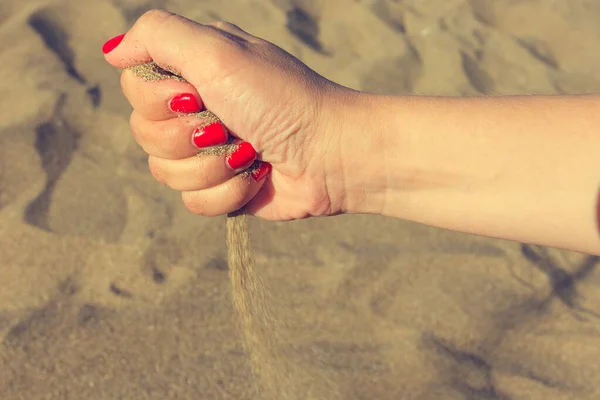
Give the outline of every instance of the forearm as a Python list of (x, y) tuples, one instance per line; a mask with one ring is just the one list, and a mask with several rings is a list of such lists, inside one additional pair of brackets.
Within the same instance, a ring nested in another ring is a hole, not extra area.
[(379, 183), (373, 186), (386, 187), (381, 193), (374, 189), (365, 203), (376, 207), (366, 210), (457, 231), (600, 254), (600, 237), (597, 220), (598, 193), (600, 182), (600, 96), (546, 97), (449, 98), (391, 97), (367, 96), (372, 107), (370, 114), (382, 131), (374, 133), (375, 141), (383, 139), (379, 159), (383, 163), (374, 173)]

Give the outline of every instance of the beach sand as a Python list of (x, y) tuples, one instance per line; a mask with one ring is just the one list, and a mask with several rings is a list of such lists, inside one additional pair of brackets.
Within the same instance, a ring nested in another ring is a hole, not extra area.
[[(100, 48), (105, 40), (125, 31), (145, 9), (163, 7), (203, 23), (223, 18), (286, 49), (328, 78), (356, 89), (395, 94), (477, 95), (580, 93), (600, 91), (600, 2), (593, 0), (362, 0), (228, 0), (131, 0), (65, 1), (1, 0), (0, 5), (0, 269), (0, 400), (74, 399), (254, 399), (250, 366), (236, 325), (227, 273), (224, 218), (204, 218), (191, 214), (181, 203), (179, 194), (155, 182), (148, 171), (146, 158), (129, 133), (128, 119), (131, 109), (119, 89), (119, 72), (104, 62)], [(446, 231), (404, 221), (372, 216), (340, 216), (285, 223), (251, 220), (251, 235), (257, 260), (273, 298), (274, 313), (281, 322), (281, 353), (311, 376), (304, 384), (308, 399), (456, 400), (463, 399), (600, 399), (600, 274), (595, 257)]]

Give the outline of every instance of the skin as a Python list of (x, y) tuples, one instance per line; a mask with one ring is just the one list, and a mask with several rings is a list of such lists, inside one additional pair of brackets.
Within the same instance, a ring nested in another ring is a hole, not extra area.
[[(123, 92), (132, 105), (131, 128), (137, 141), (149, 155), (150, 172), (161, 182), (181, 191), (184, 204), (194, 213), (209, 216), (225, 214), (246, 205), (248, 213), (270, 220), (287, 220), (344, 213), (366, 213), (401, 218), (451, 230), (600, 255), (598, 220), (598, 196), (600, 181), (600, 96), (544, 96), (477, 98), (393, 97), (358, 92), (327, 81), (282, 49), (224, 22), (204, 26), (159, 9), (144, 14), (105, 59), (119, 69), (153, 60), (162, 66), (177, 70), (189, 83), (172, 80), (145, 82), (126, 69), (122, 75)], [(262, 160), (272, 164), (272, 174), (258, 181), (238, 176), (227, 167), (224, 156), (194, 157), (198, 150), (191, 142), (192, 130), (203, 122), (194, 116), (181, 116), (168, 109), (169, 100), (180, 93), (190, 93), (221, 119), (235, 137), (251, 143)]]

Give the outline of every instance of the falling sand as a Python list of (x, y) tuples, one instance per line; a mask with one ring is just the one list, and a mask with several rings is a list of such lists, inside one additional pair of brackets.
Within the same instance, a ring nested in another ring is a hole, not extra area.
[[(255, 267), (248, 230), (248, 217), (242, 209), (227, 215), (227, 237), (229, 272), (232, 290), (233, 303), (237, 311), (245, 345), (249, 353), (254, 371), (258, 378), (260, 385), (257, 389), (260, 393), (260, 398), (282, 400), (307, 399), (306, 375), (288, 361), (281, 355), (278, 337), (278, 325), (273, 315), (268, 291), (259, 272)], [(167, 79), (186, 80), (152, 62), (147, 64), (138, 65), (129, 69), (146, 81), (155, 81)], [(232, 142), (224, 145), (212, 147), (199, 152), (197, 156), (221, 156), (232, 152), (236, 147)], [(221, 121), (209, 111), (203, 111), (197, 114), (202, 126)], [(249, 169), (241, 173), (241, 179), (248, 179), (250, 172), (259, 167), (261, 162), (256, 161)]]

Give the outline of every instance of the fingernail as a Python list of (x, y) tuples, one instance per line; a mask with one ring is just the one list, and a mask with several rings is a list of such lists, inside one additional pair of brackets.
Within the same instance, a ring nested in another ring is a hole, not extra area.
[(251, 173), (251, 174), (255, 181), (259, 181), (269, 174), (272, 169), (272, 168), (271, 164), (266, 162), (262, 162), (258, 168)]
[(181, 113), (192, 113), (200, 111), (200, 107), (196, 98), (194, 95), (187, 93), (178, 95), (170, 100), (169, 105), (170, 109), (174, 112)]
[(113, 50), (120, 44), (123, 39), (125, 35), (126, 34), (121, 34), (109, 40), (103, 45), (102, 50), (104, 54), (107, 54)]
[(196, 147), (200, 148), (218, 145), (223, 144), (227, 142), (227, 133), (225, 129), (221, 123), (216, 122), (202, 128), (198, 128), (194, 130), (192, 139), (193, 143)]
[(236, 170), (241, 168), (250, 164), (255, 160), (256, 156), (256, 152), (250, 143), (246, 142), (242, 142), (232, 154), (227, 157), (226, 161), (228, 165), (231, 169)]

